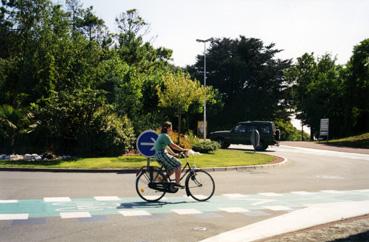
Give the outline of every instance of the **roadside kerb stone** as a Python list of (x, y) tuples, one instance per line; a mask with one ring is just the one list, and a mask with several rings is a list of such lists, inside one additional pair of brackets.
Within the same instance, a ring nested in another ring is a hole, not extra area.
[[(31, 172), (64, 172), (87, 173), (125, 173), (130, 174), (128, 173), (137, 173), (141, 168), (123, 169), (118, 169), (114, 168), (108, 169), (94, 169), (62, 168), (0, 168), (0, 171), (8, 171)], [(220, 167), (200, 168), (203, 170), (211, 172), (214, 171), (232, 171), (243, 170), (254, 169), (267, 168), (276, 167), (284, 165), (288, 162), (287, 158), (275, 156), (277, 158), (270, 164), (261, 165), (241, 166), (224, 167)]]

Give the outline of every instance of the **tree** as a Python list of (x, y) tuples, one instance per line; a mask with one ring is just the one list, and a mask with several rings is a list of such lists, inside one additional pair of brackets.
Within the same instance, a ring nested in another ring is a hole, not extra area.
[(297, 63), (292, 66), (285, 73), (286, 79), (292, 84), (291, 89), (293, 100), (294, 108), (297, 113), (296, 117), (301, 120), (304, 125), (309, 125), (311, 129), (311, 140), (313, 136), (318, 134), (320, 122), (320, 118), (330, 118), (330, 136), (340, 136), (342, 132), (342, 126), (339, 121), (343, 118), (342, 108), (343, 103), (342, 90), (342, 80), (340, 76), (341, 70), (342, 70), (340, 66), (335, 64), (336, 59), (332, 59), (330, 55), (324, 55), (316, 60), (313, 53), (309, 54), (306, 53), (297, 59)]
[(369, 57), (369, 39), (365, 39), (354, 47), (353, 54), (347, 65), (347, 70), (345, 70), (345, 80), (344, 84), (345, 92), (345, 114), (344, 125), (349, 134), (358, 134), (369, 130)]
[[(290, 64), (290, 60), (284, 60), (276, 59), (274, 55), (281, 51), (274, 48), (274, 44), (266, 45), (259, 39), (251, 38), (246, 38), (242, 36), (238, 39), (230, 39), (226, 38), (213, 40), (206, 55), (207, 61), (207, 84), (212, 86), (218, 90), (224, 104), (223, 109), (217, 113), (209, 112), (209, 128), (225, 128), (233, 126), (237, 122), (243, 120), (272, 120), (278, 117), (288, 119), (288, 114), (286, 111), (287, 99), (287, 84), (284, 78), (283, 72)], [(189, 72), (197, 79), (202, 79), (203, 71), (203, 56), (199, 55), (195, 65), (189, 68)]]
[(49, 98), (42, 100), (37, 104), (33, 104), (33, 109), (40, 123), (39, 129), (35, 131), (47, 141), (47, 147), (54, 152), (88, 155), (119, 155), (131, 148), (133, 138), (133, 127), (127, 117), (118, 117), (113, 111), (112, 107), (105, 102), (105, 98), (100, 91), (89, 89), (79, 90), (57, 92), (53, 92)]
[(119, 45), (118, 52), (122, 60), (135, 67), (140, 73), (149, 73), (168, 64), (172, 54), (171, 50), (162, 47), (154, 48), (149, 42), (145, 42), (143, 38), (149, 31), (149, 25), (138, 14), (137, 9), (131, 9), (121, 14), (119, 18), (116, 18), (116, 22), (118, 26), (119, 32), (117, 36)]
[[(175, 73), (169, 73), (163, 77), (163, 87), (157, 87), (157, 92), (159, 99), (159, 107), (171, 109), (175, 113), (178, 118), (178, 132), (180, 135), (181, 131), (182, 114), (188, 111), (190, 106), (196, 103), (203, 103), (206, 97), (208, 99), (212, 98), (212, 93), (210, 89), (201, 86), (199, 82), (191, 80), (189, 75), (181, 72)], [(178, 137), (178, 144), (179, 142), (179, 135)]]

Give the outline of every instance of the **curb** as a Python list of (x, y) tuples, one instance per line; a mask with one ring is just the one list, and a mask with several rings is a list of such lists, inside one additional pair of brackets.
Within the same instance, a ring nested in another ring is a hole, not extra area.
[(55, 172), (55, 173), (59, 172), (63, 172), (84, 173), (128, 173), (126, 174), (133, 173), (138, 173), (136, 172), (140, 170), (138, 169), (85, 169), (69, 168), (71, 169), (65, 168), (0, 168), (0, 171), (4, 171), (23, 172)]
[(282, 161), (276, 163), (261, 165), (242, 166), (223, 167), (204, 168), (200, 168), (207, 171), (236, 171), (241, 170), (256, 169), (267, 168), (276, 167), (284, 165), (288, 162), (288, 159), (284, 157), (280, 157), (274, 156), (278, 159), (282, 159)]
[[(69, 168), (71, 169), (65, 168), (0, 168), (0, 171), (26, 172), (62, 172), (85, 173), (108, 173), (131, 174), (139, 172), (139, 168), (125, 169), (113, 169), (115, 168), (107, 169), (87, 169)], [(221, 167), (201, 168), (203, 170), (211, 172), (220, 171), (234, 171), (254, 169), (267, 168), (276, 167), (284, 165), (288, 162), (288, 158), (275, 156), (277, 161), (276, 163), (262, 165), (240, 166), (225, 167)]]

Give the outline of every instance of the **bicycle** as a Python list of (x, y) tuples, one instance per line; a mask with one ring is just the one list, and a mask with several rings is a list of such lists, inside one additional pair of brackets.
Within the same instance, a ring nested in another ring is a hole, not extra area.
[[(180, 189), (176, 185), (175, 179), (172, 179), (167, 175), (168, 173), (164, 166), (158, 167), (154, 166), (150, 166), (150, 159), (148, 159), (147, 165), (141, 168), (136, 175), (136, 191), (143, 200), (150, 202), (155, 202), (160, 200), (167, 193), (176, 193)], [(204, 170), (191, 167), (188, 161), (188, 156), (182, 153), (182, 157), (186, 158), (186, 165), (182, 168), (180, 180), (181, 182), (186, 176), (185, 183), (185, 187), (186, 195), (189, 196), (198, 201), (206, 201), (213, 196), (215, 189), (215, 184), (211, 175)]]

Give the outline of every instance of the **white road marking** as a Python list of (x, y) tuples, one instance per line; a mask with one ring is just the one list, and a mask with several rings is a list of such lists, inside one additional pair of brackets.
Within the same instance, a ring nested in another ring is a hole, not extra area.
[(202, 212), (196, 209), (172, 209), (171, 211), (180, 215), (184, 215), (197, 214), (201, 214)]
[(251, 205), (255, 206), (271, 202), (276, 201), (272, 199), (259, 199), (259, 201), (251, 204)]
[(302, 195), (310, 195), (315, 194), (313, 192), (299, 191), (293, 191), (295, 192), (290, 192), (291, 194)]
[(218, 209), (229, 213), (245, 213), (250, 211), (247, 209), (242, 208), (238, 207), (230, 207), (226, 208), (220, 208)]
[(243, 194), (237, 193), (232, 193), (230, 194), (222, 194), (222, 196), (224, 196), (230, 199), (236, 199), (245, 198), (248, 196)]
[(265, 206), (262, 208), (267, 209), (274, 211), (286, 211), (291, 210), (291, 208), (284, 206)]
[(275, 197), (278, 196), (282, 196), (282, 194), (275, 193), (271, 192), (267, 192), (263, 193), (258, 193), (258, 195), (267, 196)]
[(97, 201), (119, 201), (120, 199), (119, 197), (115, 196), (96, 196), (93, 198)]
[(0, 220), (27, 220), (29, 218), (29, 214), (0, 214)]
[(362, 189), (360, 190), (351, 190), (354, 192), (361, 192), (359, 193), (369, 192), (369, 189)]
[(18, 203), (18, 200), (0, 200), (0, 204), (9, 203)]
[(132, 210), (126, 209), (128, 210), (121, 210), (118, 212), (124, 216), (148, 216), (152, 215), (148, 212), (143, 210)]
[(320, 192), (326, 193), (339, 194), (344, 193), (344, 191), (330, 190), (321, 190)]
[(72, 200), (68, 197), (47, 197), (43, 198), (44, 202), (69, 202)]
[[(149, 195), (144, 197), (148, 198), (146, 199), (152, 200), (158, 198), (158, 196), (151, 196)], [(159, 200), (161, 201), (165, 200), (164, 201), (168, 199), (169, 198), (163, 197)]]
[(92, 215), (88, 212), (62, 212), (64, 213), (60, 213), (60, 217), (63, 219), (80, 218), (90, 218), (91, 216)]

